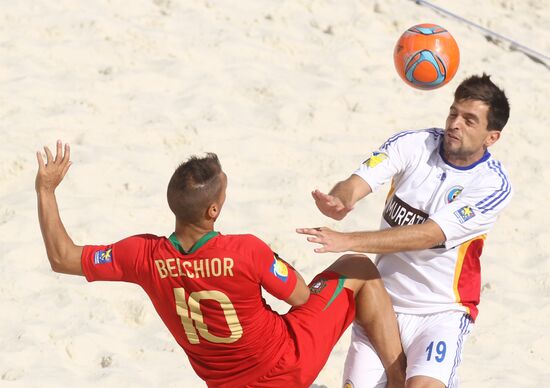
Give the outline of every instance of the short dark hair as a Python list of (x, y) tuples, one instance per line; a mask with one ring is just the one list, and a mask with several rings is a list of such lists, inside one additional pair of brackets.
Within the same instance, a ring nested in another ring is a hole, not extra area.
[(488, 113), (488, 129), (493, 130), (502, 131), (508, 120), (510, 112), (509, 102), (503, 90), (501, 89), (492, 82), (489, 75), (483, 73), (482, 76), (473, 75), (463, 81), (457, 88), (454, 95), (455, 101), (468, 100), (477, 100), (482, 101), (487, 104), (489, 108)]
[(167, 192), (167, 199), (170, 208), (179, 221), (187, 223), (195, 223), (200, 221), (204, 215), (208, 207), (217, 200), (222, 189), (222, 182), (221, 175), (222, 169), (217, 155), (213, 153), (208, 153), (203, 157), (192, 156), (188, 160), (177, 167), (169, 182)]

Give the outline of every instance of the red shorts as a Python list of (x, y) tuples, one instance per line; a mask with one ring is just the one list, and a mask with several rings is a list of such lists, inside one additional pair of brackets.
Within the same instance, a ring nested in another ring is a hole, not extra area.
[(305, 304), (291, 309), (287, 314), (283, 316), (288, 325), (291, 338), (287, 350), (273, 369), (250, 386), (257, 387), (309, 387), (318, 375), (325, 364), (333, 348), (341, 336), (352, 322), (355, 316), (355, 302), (352, 290), (343, 287), (345, 278), (339, 274), (331, 271), (325, 271), (316, 276), (309, 285), (311, 292), (310, 298)]

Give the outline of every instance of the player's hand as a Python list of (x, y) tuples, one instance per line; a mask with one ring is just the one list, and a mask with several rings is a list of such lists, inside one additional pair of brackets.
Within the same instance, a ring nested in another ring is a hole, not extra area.
[(340, 220), (344, 218), (352, 209), (345, 206), (341, 200), (338, 197), (323, 193), (316, 189), (312, 193), (312, 197), (314, 198), (316, 205), (322, 214), (336, 220)]
[(46, 157), (46, 162), (44, 160), (41, 152), (37, 152), (38, 170), (35, 182), (35, 188), (37, 192), (53, 192), (63, 179), (72, 163), (70, 160), (70, 148), (68, 143), (63, 147), (62, 141), (58, 140), (56, 146), (56, 154), (54, 158), (52, 153), (48, 147), (44, 145), (44, 150)]
[(338, 232), (326, 227), (319, 227), (315, 228), (300, 228), (296, 229), (296, 233), (308, 235), (307, 241), (320, 244), (322, 246), (313, 250), (317, 253), (338, 252), (344, 252), (349, 250), (348, 247), (347, 235), (344, 233)]

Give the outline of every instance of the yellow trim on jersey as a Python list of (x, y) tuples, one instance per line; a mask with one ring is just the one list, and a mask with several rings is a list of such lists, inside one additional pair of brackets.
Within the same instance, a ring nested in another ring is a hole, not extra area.
[[(455, 299), (457, 303), (461, 303), (460, 297), (458, 289), (458, 284), (462, 270), (464, 259), (466, 255), (468, 249), (472, 242), (480, 239), (485, 240), (486, 238), (486, 234), (483, 234), (465, 242), (461, 244), (458, 253), (457, 262), (456, 262), (454, 278), (453, 284), (453, 288)], [(470, 307), (464, 306), (466, 309), (468, 314), (470, 314)]]

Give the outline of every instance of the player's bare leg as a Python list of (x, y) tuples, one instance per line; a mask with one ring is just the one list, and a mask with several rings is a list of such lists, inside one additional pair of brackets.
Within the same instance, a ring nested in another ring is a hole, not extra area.
[(402, 347), (396, 317), (389, 297), (376, 267), (366, 255), (352, 254), (340, 257), (329, 269), (346, 276), (345, 287), (354, 291), (356, 303), (356, 316), (355, 320), (364, 330), (375, 349), (385, 369), (388, 382), (386, 387), (393, 388), (405, 388), (406, 359)]
[(407, 380), (406, 384), (406, 388), (445, 388), (445, 384), (438, 380), (431, 377), (425, 376), (415, 376)]

